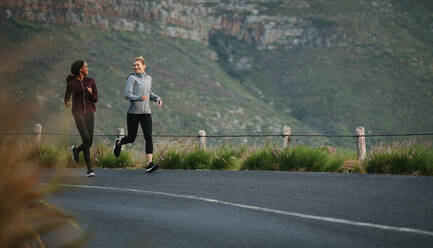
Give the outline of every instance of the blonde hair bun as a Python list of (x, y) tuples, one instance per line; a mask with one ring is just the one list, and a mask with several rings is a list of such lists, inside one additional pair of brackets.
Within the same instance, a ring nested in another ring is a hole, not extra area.
[(140, 57), (136, 57), (133, 61), (133, 62), (138, 61), (140, 61), (143, 65), (147, 65), (146, 64), (145, 60), (143, 56), (138, 56)]

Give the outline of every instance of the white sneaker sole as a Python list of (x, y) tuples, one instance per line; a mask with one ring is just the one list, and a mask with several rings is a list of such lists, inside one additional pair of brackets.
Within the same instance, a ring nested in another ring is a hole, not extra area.
[(146, 168), (146, 173), (150, 173), (159, 169), (159, 166), (154, 166), (154, 167), (147, 169)]
[(116, 139), (114, 143), (112, 151), (113, 153), (113, 155), (116, 147), (117, 142), (121, 141), (119, 140), (121, 139)]
[(116, 144), (118, 140), (116, 139), (113, 146), (112, 150), (113, 154), (116, 147)]
[(95, 175), (96, 174), (92, 172), (86, 175), (88, 177), (94, 177)]
[(72, 160), (74, 163), (78, 163), (79, 162), (75, 160), (74, 157), (74, 153), (73, 149), (76, 147), (74, 145), (70, 147), (70, 149), (72, 153)]

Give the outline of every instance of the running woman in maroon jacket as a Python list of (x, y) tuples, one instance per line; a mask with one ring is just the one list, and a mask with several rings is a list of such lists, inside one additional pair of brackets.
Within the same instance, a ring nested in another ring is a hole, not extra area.
[[(91, 78), (87, 77), (88, 73), (88, 66), (86, 62), (82, 60), (76, 60), (71, 66), (71, 75), (68, 75), (66, 79), (67, 84), (64, 101), (66, 106), (69, 107), (72, 105), (72, 113), (74, 117), (76, 125), (82, 139), (82, 144), (76, 148), (75, 145), (71, 146), (72, 158), (75, 163), (79, 163), (79, 152), (83, 152), (84, 157), (87, 167), (87, 177), (93, 177), (95, 175), (90, 162), (90, 148), (92, 144), (94, 128), (94, 113), (96, 110), (95, 104), (98, 99), (97, 91), (95, 81)], [(72, 95), (72, 101), (70, 100)]]

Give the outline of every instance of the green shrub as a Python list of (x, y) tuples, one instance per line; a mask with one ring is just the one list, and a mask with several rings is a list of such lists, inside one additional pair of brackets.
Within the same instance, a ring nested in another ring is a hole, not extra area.
[(117, 159), (114, 155), (115, 154), (109, 153), (104, 155), (100, 155), (97, 159), (97, 165), (98, 167), (107, 168), (121, 168), (130, 167), (134, 165), (134, 160), (133, 162), (132, 155), (127, 151), (123, 151)]
[(229, 148), (222, 146), (224, 147), (222, 147), (215, 151), (210, 164), (210, 168), (216, 170), (231, 169), (235, 168), (237, 159), (236, 158), (236, 152), (233, 148)]
[(157, 160), (161, 168), (166, 169), (177, 169), (181, 167), (182, 165), (182, 159), (181, 155), (177, 150), (176, 148), (171, 148), (166, 152), (160, 152), (156, 160)]
[(30, 161), (36, 162), (39, 166), (49, 168), (65, 168), (84, 167), (85, 165), (82, 153), (80, 155), (80, 163), (77, 164), (72, 162), (71, 156), (71, 152), (69, 146), (60, 145), (48, 143), (44, 143), (40, 145), (36, 145), (32, 144), (26, 147), (22, 148), (25, 153), (25, 160)]
[(279, 152), (276, 150), (270, 147), (266, 147), (261, 150), (252, 152), (246, 159), (243, 163), (241, 169), (256, 170), (280, 170)]
[(355, 151), (344, 149), (340, 149), (334, 154), (329, 154), (328, 158), (328, 162), (323, 171), (330, 172), (337, 172), (347, 163), (345, 162), (350, 162), (347, 164), (352, 164), (350, 171), (354, 173), (359, 173), (363, 171), (363, 170), (360, 166), (359, 162), (357, 162), (357, 152)]
[(248, 147), (246, 145), (243, 145), (239, 146), (235, 148), (231, 147), (232, 151), (233, 149), (233, 154), (236, 158), (240, 158), (244, 156), (244, 155), (248, 153)]
[[(324, 147), (297, 146), (281, 150), (268, 146), (261, 148), (255, 148), (243, 146), (233, 147), (222, 146), (216, 149), (206, 151), (195, 146), (172, 146), (162, 149), (153, 157), (163, 169), (213, 169), (217, 170), (234, 169), (263, 170), (300, 171), (330, 171), (335, 172), (340, 171), (378, 173), (433, 175), (433, 149), (431, 145), (409, 142), (404, 143), (395, 143), (391, 145), (383, 145), (372, 150), (364, 163), (357, 163), (356, 151), (340, 150), (335, 153), (331, 153)], [(69, 146), (44, 143), (39, 146), (31, 145), (25, 147), (25, 160), (30, 161), (36, 161), (40, 166), (50, 168), (57, 167), (84, 167), (85, 163), (81, 152), (79, 164), (72, 163)], [(118, 159), (113, 155), (109, 146), (103, 142), (92, 148), (91, 162), (101, 168), (118, 168), (133, 167), (135, 162), (130, 152), (124, 150)]]
[(365, 162), (366, 171), (369, 173), (381, 173), (404, 174), (418, 174), (431, 176), (433, 173), (433, 149), (430, 145), (410, 142), (404, 143), (395, 143), (391, 145), (381, 145), (380, 147), (373, 149), (369, 156), (367, 158)]
[(259, 170), (276, 170), (289, 171), (293, 170), (316, 171), (337, 171), (343, 165), (345, 160), (350, 158), (352, 154), (332, 154), (322, 147), (315, 148), (308, 146), (295, 146), (297, 147), (280, 150), (277, 149), (268, 147), (261, 150), (255, 151), (250, 155), (246, 159), (243, 163), (242, 169)]
[(196, 148), (190, 152), (186, 154), (183, 160), (181, 168), (184, 169), (210, 169), (210, 163), (212, 155), (210, 152), (204, 150), (199, 148)]
[(308, 146), (298, 146), (291, 149), (287, 149), (282, 153), (280, 157), (281, 165), (281, 170), (296, 170), (300, 169), (308, 171), (321, 171), (330, 170), (334, 171), (344, 163), (342, 161), (339, 166), (337, 161), (330, 160), (331, 155), (326, 149), (320, 148), (315, 148)]
[(322, 167), (320, 171), (325, 172), (337, 172), (342, 165), (344, 164), (345, 160), (343, 157), (336, 156), (331, 154), (329, 154), (327, 163)]
[(59, 159), (60, 149), (58, 146), (49, 145), (47, 144), (43, 144), (40, 148), (39, 153), (40, 157), (39, 158), (39, 165), (50, 168), (55, 167)]
[[(79, 164), (72, 163), (71, 154), (69, 147), (45, 143), (40, 146), (41, 147), (35, 146), (30, 153), (33, 158), (37, 153), (38, 164), (43, 167), (52, 168), (80, 167), (84, 166), (84, 161)], [(82, 153), (79, 161), (83, 161)]]
[(369, 156), (366, 168), (367, 173), (385, 173), (390, 172), (390, 168), (389, 157), (391, 156), (384, 154), (380, 154), (379, 153), (370, 155)]
[(112, 154), (105, 154), (107, 155), (102, 155), (99, 157), (98, 158), (97, 163), (97, 167), (106, 168), (117, 168), (117, 158)]
[(134, 165), (134, 161), (132, 157), (131, 153), (127, 152), (129, 151), (125, 151), (120, 154), (119, 158), (117, 158), (117, 164), (119, 168), (121, 168), (130, 167)]

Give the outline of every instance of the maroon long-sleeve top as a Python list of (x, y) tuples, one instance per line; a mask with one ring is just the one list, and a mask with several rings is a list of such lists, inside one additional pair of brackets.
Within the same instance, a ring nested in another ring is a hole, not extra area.
[[(86, 77), (81, 81), (77, 79), (70, 80), (67, 84), (64, 100), (65, 104), (70, 101), (72, 95), (72, 114), (80, 114), (92, 112), (96, 111), (95, 103), (97, 102), (98, 98), (97, 90), (95, 82), (92, 78)], [(92, 88), (92, 95), (88, 92), (87, 88)]]

